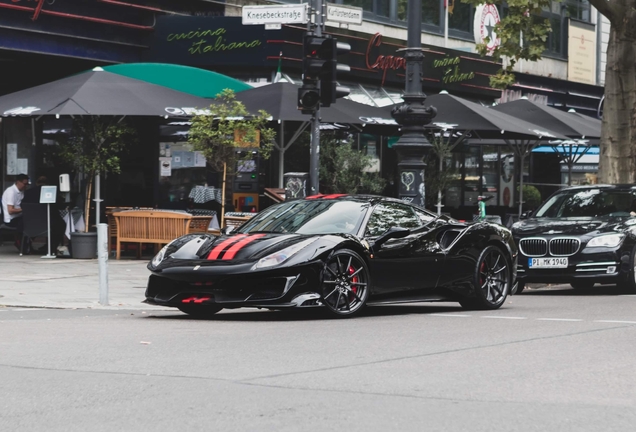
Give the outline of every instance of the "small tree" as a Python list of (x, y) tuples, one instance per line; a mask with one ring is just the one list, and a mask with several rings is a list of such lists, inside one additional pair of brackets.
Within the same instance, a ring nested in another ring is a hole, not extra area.
[(72, 128), (69, 134), (59, 134), (57, 140), (59, 147), (59, 155), (61, 159), (73, 165), (78, 172), (82, 172), (87, 178), (84, 195), (85, 219), (85, 232), (89, 232), (90, 220), (89, 213), (93, 182), (96, 174), (119, 173), (122, 152), (130, 145), (134, 144), (137, 140), (136, 131), (127, 125), (122, 118), (112, 117), (81, 116), (74, 118)]
[(252, 148), (259, 148), (260, 156), (266, 160), (270, 156), (276, 131), (266, 126), (271, 120), (269, 114), (262, 109), (255, 115), (250, 114), (242, 102), (236, 100), (233, 90), (226, 89), (218, 95), (208, 114), (204, 113), (193, 116), (188, 140), (195, 150), (202, 152), (211, 168), (219, 172), (223, 172), (223, 190), (225, 191), (227, 183), (226, 179), (227, 175), (234, 175), (237, 162), (249, 155), (242, 157), (239, 153), (241, 149)]
[(364, 193), (380, 193), (384, 189), (386, 182), (379, 174), (366, 172), (373, 164), (371, 157), (353, 148), (350, 140), (338, 140), (333, 133), (322, 133), (319, 173), (321, 185), (325, 193), (345, 193), (349, 194)]
[(425, 174), (426, 178), (425, 187), (426, 185), (426, 196), (428, 199), (427, 206), (437, 206), (439, 215), (441, 212), (441, 203), (444, 192), (452, 181), (456, 179), (456, 170), (452, 166), (444, 168), (443, 161), (450, 156), (453, 149), (457, 144), (457, 138), (444, 131), (433, 135), (428, 141), (432, 144), (432, 148), (426, 159), (427, 167)]

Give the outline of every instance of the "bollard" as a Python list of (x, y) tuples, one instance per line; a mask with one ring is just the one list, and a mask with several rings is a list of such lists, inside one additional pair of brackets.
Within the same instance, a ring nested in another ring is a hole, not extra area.
[(108, 231), (108, 225), (104, 223), (99, 223), (97, 230), (97, 252), (99, 268), (99, 303), (102, 305), (108, 305), (108, 268), (107, 264), (108, 260), (108, 246), (109, 242)]

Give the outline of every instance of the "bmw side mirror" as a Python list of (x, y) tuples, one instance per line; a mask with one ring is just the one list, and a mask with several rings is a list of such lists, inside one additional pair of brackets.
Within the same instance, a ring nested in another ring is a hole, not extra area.
[(406, 237), (410, 234), (410, 230), (406, 228), (398, 227), (391, 227), (384, 233), (377, 238), (372, 247), (377, 250), (382, 244), (391, 239), (398, 238), (402, 238)]

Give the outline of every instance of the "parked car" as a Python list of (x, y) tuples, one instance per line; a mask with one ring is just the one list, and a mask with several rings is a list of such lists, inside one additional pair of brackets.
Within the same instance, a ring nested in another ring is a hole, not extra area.
[(590, 288), (596, 283), (620, 285), (625, 291), (636, 293), (636, 189), (636, 185), (595, 185), (565, 188), (554, 193), (528, 218), (515, 223), (511, 228), (519, 249), (519, 257), (517, 270), (518, 284), (516, 292), (522, 292), (527, 282), (560, 283), (570, 283), (574, 289)]
[(514, 281), (517, 251), (510, 231), (505, 227), (487, 222), (464, 224), (445, 216), (439, 216), (399, 200), (374, 196), (321, 195), (272, 205), (230, 233), (225, 232), (219, 236), (204, 234), (186, 235), (165, 246), (148, 265), (150, 272), (145, 303), (175, 307), (188, 314), (205, 316), (226, 308), (252, 307), (273, 309), (315, 307), (323, 307), (336, 316), (353, 316), (368, 304), (441, 301), (458, 302), (466, 308), (497, 309), (503, 304)]

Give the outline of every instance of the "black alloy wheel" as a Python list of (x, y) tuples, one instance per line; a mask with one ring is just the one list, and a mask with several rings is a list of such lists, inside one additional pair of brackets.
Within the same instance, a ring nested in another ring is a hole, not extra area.
[(510, 263), (503, 251), (499, 248), (491, 245), (485, 248), (480, 255), (475, 268), (475, 280), (476, 292), (474, 298), (459, 301), (464, 308), (488, 310), (498, 309), (504, 302), (510, 290), (512, 271)]
[(344, 249), (333, 252), (325, 264), (322, 276), (322, 302), (330, 313), (340, 317), (350, 317), (360, 312), (367, 302), (370, 288), (370, 280), (368, 268), (361, 256), (352, 250)]
[(636, 294), (636, 248), (634, 248), (631, 255), (629, 271), (625, 276), (625, 278), (622, 282), (618, 284), (618, 288), (625, 294)]
[(211, 305), (189, 305), (187, 306), (182, 306), (178, 307), (179, 310), (193, 317), (198, 318), (207, 318), (213, 315), (223, 309), (222, 307)]

